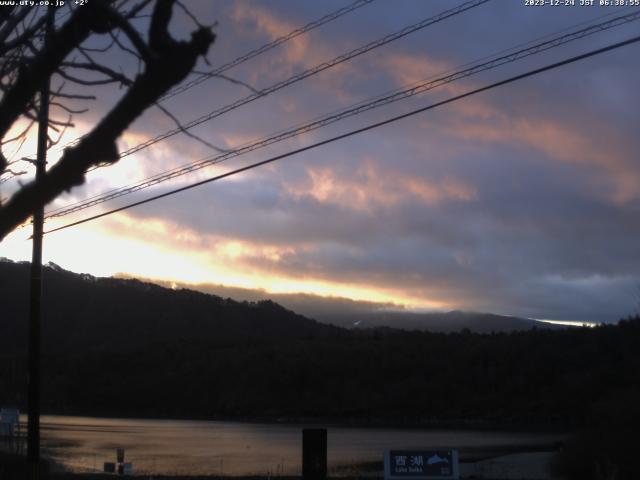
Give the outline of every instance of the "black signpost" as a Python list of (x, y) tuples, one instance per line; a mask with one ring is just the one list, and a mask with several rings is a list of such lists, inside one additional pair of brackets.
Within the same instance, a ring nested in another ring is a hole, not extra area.
[(413, 480), (424, 479), (428, 479), (451, 480), (459, 478), (458, 451), (454, 449), (449, 450), (387, 450), (385, 453), (385, 480), (398, 480), (409, 479)]
[(324, 428), (305, 428), (303, 431), (303, 463), (302, 467), (304, 480), (325, 480), (327, 477), (327, 430)]
[(125, 448), (116, 448), (116, 462), (104, 462), (104, 472), (113, 474), (117, 473), (119, 475), (133, 475), (133, 464), (129, 462), (125, 462)]

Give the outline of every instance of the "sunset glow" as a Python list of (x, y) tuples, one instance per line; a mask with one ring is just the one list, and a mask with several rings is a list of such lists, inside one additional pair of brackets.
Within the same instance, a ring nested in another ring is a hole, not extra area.
[[(192, 285), (213, 284), (279, 293), (300, 293), (388, 304), (411, 310), (474, 310), (554, 320), (610, 322), (634, 310), (634, 286), (640, 284), (640, 257), (637, 252), (640, 169), (638, 126), (638, 47), (633, 45), (532, 77), (233, 177), (45, 236), (44, 258), (70, 270), (101, 276), (125, 275)], [(400, 88), (456, 71), (493, 55), (601, 21), (618, 12), (599, 8), (525, 9), (520, 2), (496, 1), (443, 21), (340, 64), (190, 129), (191, 136), (175, 134), (115, 163), (88, 173), (85, 184), (59, 197), (46, 209), (51, 211), (227, 151)], [(211, 78), (162, 103), (183, 125), (451, 6), (449, 1), (428, 2), (404, 2), (402, 9), (394, 9), (391, 2), (376, 2), (230, 69), (229, 78)], [(420, 95), (390, 104), (66, 216), (47, 221), (48, 230), (359, 128), (488, 84), (625, 38), (638, 27), (635, 21), (476, 75), (462, 78)], [(194, 4), (196, 17), (220, 25), (208, 61), (219, 66), (339, 7), (339, 2), (205, 2)], [(50, 154), (50, 166), (61, 156), (61, 146), (90, 130), (122, 93), (110, 86), (99, 92), (87, 115), (79, 115)], [(175, 120), (151, 107), (124, 134), (117, 145), (121, 153), (176, 127)], [(16, 230), (0, 244), (0, 256), (25, 261), (30, 259), (30, 226)], [(9, 196), (33, 175), (31, 165), (23, 163), (28, 174), (1, 184), (3, 198)], [(35, 152), (35, 129), (14, 158)], [(177, 24), (187, 32), (190, 19), (181, 16)], [(27, 124), (20, 121), (11, 131), (16, 133)], [(597, 289), (588, 279), (599, 278)]]

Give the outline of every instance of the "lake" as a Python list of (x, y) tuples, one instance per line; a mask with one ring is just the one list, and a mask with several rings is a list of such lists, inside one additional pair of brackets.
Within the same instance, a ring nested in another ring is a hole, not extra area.
[[(125, 448), (125, 461), (133, 463), (134, 473), (140, 474), (227, 475), (297, 475), (301, 474), (302, 436), (303, 425), (249, 423), (214, 421), (155, 420), (99, 418), (64, 416), (42, 416), (41, 423), (43, 453), (71, 471), (78, 472), (102, 471), (104, 462), (116, 460), (116, 447)], [(390, 448), (435, 448), (454, 447), (465, 451), (534, 445), (547, 446), (563, 437), (557, 434), (469, 431), (453, 430), (428, 430), (344, 427), (328, 425), (328, 461), (331, 474), (354, 473), (348, 466), (381, 461), (384, 450)]]

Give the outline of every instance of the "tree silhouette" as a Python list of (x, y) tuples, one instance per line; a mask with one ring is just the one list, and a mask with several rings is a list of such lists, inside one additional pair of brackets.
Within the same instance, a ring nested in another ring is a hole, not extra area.
[[(9, 143), (20, 148), (36, 120), (39, 103), (38, 93), (48, 78), (57, 77), (61, 82), (50, 94), (51, 103), (68, 116), (63, 120), (49, 118), (49, 128), (58, 138), (49, 137), (48, 146), (57, 143), (67, 127), (72, 126), (71, 117), (87, 110), (71, 108), (73, 102), (93, 100), (95, 96), (66, 92), (67, 84), (91, 87), (116, 83), (124, 89), (124, 94), (91, 130), (78, 141), (65, 149), (61, 157), (40, 181), (25, 184), (0, 206), (0, 241), (11, 231), (30, 217), (36, 208), (47, 204), (63, 192), (83, 183), (88, 170), (97, 166), (115, 163), (119, 158), (116, 141), (137, 117), (153, 105), (169, 90), (193, 71), (198, 59), (205, 56), (215, 37), (210, 27), (201, 26), (195, 18), (178, 0), (142, 0), (138, 2), (105, 0), (91, 0), (78, 7), (67, 6), (67, 15), (63, 17), (59, 8), (16, 6), (0, 7), (0, 130), (0, 181), (22, 173), (16, 166), (19, 161), (10, 161), (1, 150)], [(175, 40), (169, 32), (174, 5), (178, 5), (198, 25), (188, 41)], [(131, 77), (109, 62), (102, 53), (117, 51), (135, 57), (139, 70)], [(96, 36), (104, 36), (109, 43), (102, 48), (90, 47), (89, 40)], [(9, 132), (22, 119), (27, 119), (27, 126), (10, 138)], [(146, 33), (136, 26), (139, 20), (147, 22)]]

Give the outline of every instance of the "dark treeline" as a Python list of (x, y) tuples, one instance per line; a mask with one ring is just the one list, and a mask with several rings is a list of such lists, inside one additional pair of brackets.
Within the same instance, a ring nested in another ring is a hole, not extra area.
[[(43, 276), (44, 280), (42, 304), (43, 350), (47, 353), (65, 355), (70, 352), (101, 351), (111, 352), (138, 350), (162, 342), (220, 340), (244, 338), (277, 339), (305, 336), (337, 336), (344, 330), (317, 322), (296, 314), (271, 301), (262, 301), (257, 303), (239, 302), (186, 289), (174, 290), (136, 280), (109, 278), (97, 278), (84, 274), (77, 274), (52, 266), (44, 269)], [(2, 304), (0, 312), (0, 351), (22, 352), (26, 349), (29, 299), (29, 264), (0, 261), (0, 292)]]
[(47, 411), (111, 415), (173, 417), (330, 417), (405, 423), (450, 420), (495, 424), (568, 426), (585, 423), (595, 411), (629, 407), (630, 397), (640, 404), (638, 393), (640, 320), (588, 331), (537, 331), (497, 335), (405, 333), (388, 330), (358, 333), (345, 338), (306, 338), (271, 341), (212, 342), (178, 341), (129, 352), (64, 353), (46, 358), (45, 404)]
[[(43, 410), (48, 413), (146, 417), (201, 418), (317, 419), (415, 425), (444, 424), (476, 426), (574, 427), (592, 423), (594, 418), (626, 415), (630, 405), (640, 405), (640, 318), (591, 329), (543, 330), (493, 334), (408, 332), (383, 328), (351, 331), (316, 323), (270, 302), (249, 304), (184, 290), (175, 291), (130, 280), (97, 279), (47, 268), (46, 275)], [(0, 405), (14, 404), (24, 408), (26, 387), (25, 295), (15, 285), (26, 266), (0, 261), (13, 275), (0, 275), (0, 291), (12, 294), (4, 301), (0, 335)]]

